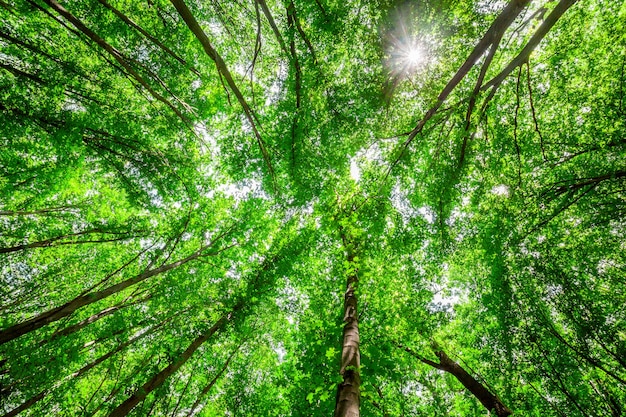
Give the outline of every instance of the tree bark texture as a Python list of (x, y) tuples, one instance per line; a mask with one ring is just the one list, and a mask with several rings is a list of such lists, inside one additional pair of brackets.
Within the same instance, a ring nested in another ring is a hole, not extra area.
[[(359, 417), (360, 413), (360, 366), (359, 335), (357, 305), (357, 298), (355, 292), (358, 282), (356, 267), (348, 277), (347, 282), (347, 286), (344, 299), (344, 319), (343, 338), (340, 373), (344, 381), (338, 384), (334, 417)], [(348, 263), (354, 267), (354, 254), (348, 253)]]

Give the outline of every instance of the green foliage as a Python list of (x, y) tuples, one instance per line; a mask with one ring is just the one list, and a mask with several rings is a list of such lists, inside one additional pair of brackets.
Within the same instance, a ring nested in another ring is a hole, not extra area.
[[(134, 416), (319, 416), (332, 414), (340, 382), (346, 282), (356, 288), (360, 344), (360, 380), (361, 414), (376, 416), (475, 416), (489, 413), (454, 374), (437, 368), (439, 348), (519, 416), (619, 416), (626, 412), (625, 230), (626, 196), (626, 2), (575, 1), (528, 55), (499, 83), (491, 82), (525, 47), (561, 2), (530, 2), (504, 31), (491, 51), (480, 42), (505, 7), (498, 1), (292, 0), (186, 2), (216, 53), (208, 52), (170, 1), (0, 1), (0, 334), (11, 336), (0, 347), (0, 412), (10, 414), (107, 416), (163, 370), (177, 363), (199, 335), (212, 335), (175, 371), (129, 412)], [(410, 71), (398, 72), (397, 54), (406, 43), (417, 42), (426, 54)], [(13, 330), (32, 321), (33, 325), (17, 337)], [(460, 72), (475, 47), (479, 54)], [(238, 92), (228, 84), (226, 67)]]

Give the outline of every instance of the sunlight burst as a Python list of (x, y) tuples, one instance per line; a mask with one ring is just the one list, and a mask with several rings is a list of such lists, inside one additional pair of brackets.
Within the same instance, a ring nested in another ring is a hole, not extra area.
[(421, 49), (417, 48), (412, 48), (407, 52), (406, 57), (407, 63), (411, 65), (416, 65), (418, 64), (422, 61), (423, 57), (423, 53)]
[(390, 43), (389, 48), (389, 53), (388, 66), (391, 73), (397, 77), (407, 77), (418, 71), (426, 61), (426, 53), (424, 48), (417, 39), (403, 38), (398, 38), (394, 37)]

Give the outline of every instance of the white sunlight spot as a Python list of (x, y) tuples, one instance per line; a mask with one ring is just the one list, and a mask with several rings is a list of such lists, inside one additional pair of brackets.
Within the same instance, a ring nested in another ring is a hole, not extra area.
[(408, 48), (404, 51), (404, 55), (403, 59), (405, 60), (407, 67), (411, 68), (415, 68), (424, 61), (425, 57), (425, 52), (423, 48), (416, 42), (418, 41), (413, 41), (408, 44)]
[(509, 189), (506, 185), (502, 184), (499, 185), (495, 186), (494, 186), (491, 191), (493, 195), (494, 194), (500, 196), (509, 197), (510, 194)]
[(430, 224), (433, 224), (435, 219), (435, 215), (433, 211), (430, 207), (425, 206), (421, 207), (416, 211)]
[(397, 37), (393, 36), (390, 43), (388, 65), (390, 71), (394, 76), (407, 77), (418, 71), (426, 61), (427, 54), (424, 47), (417, 38), (403, 37)]
[(479, 0), (474, 6), (477, 12), (481, 14), (491, 14), (496, 13), (501, 10), (506, 6), (506, 2), (501, 0), (496, 1), (490, 0)]
[(358, 166), (357, 162), (355, 158), (351, 158), (350, 167), (350, 177), (356, 182), (360, 181), (361, 175), (360, 169)]
[(284, 92), (284, 83), (287, 78), (289, 69), (289, 64), (284, 61), (280, 61), (277, 70), (272, 83), (269, 87), (269, 93), (266, 99), (265, 105), (268, 106), (278, 102), (282, 97), (281, 97)]
[(432, 311), (442, 311), (451, 312), (455, 305), (459, 304), (460, 300), (460, 296), (455, 293), (449, 295), (445, 295), (441, 290), (434, 294), (431, 303), (428, 307)]

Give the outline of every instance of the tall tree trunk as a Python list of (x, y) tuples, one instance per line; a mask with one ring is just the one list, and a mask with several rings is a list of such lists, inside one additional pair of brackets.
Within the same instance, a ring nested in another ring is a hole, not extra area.
[(214, 333), (220, 329), (231, 319), (234, 312), (242, 307), (242, 304), (238, 304), (230, 313), (224, 315), (206, 332), (198, 337), (188, 346), (186, 350), (173, 360), (168, 366), (145, 383), (134, 393), (114, 410), (109, 415), (109, 417), (122, 417), (127, 415), (135, 406), (141, 402), (153, 391), (161, 386), (164, 382), (187, 362), (200, 346), (206, 342)]
[(360, 413), (360, 362), (358, 316), (357, 311), (357, 298), (355, 293), (358, 283), (357, 267), (352, 250), (352, 244), (349, 240), (344, 229), (340, 226), (340, 231), (344, 246), (347, 252), (347, 259), (350, 270), (348, 275), (344, 300), (344, 319), (343, 338), (340, 373), (343, 379), (338, 385), (334, 417), (359, 417)]
[(275, 175), (269, 154), (259, 131), (258, 131), (256, 118), (253, 112), (234, 80), (225, 62), (218, 52), (213, 47), (204, 31), (183, 0), (170, 0), (188, 27), (201, 44), (206, 53), (215, 63), (220, 74), (225, 78), (228, 85), (234, 94), (244, 111), (246, 117), (255, 135), (260, 150), (265, 163), (276, 187), (274, 175)]

